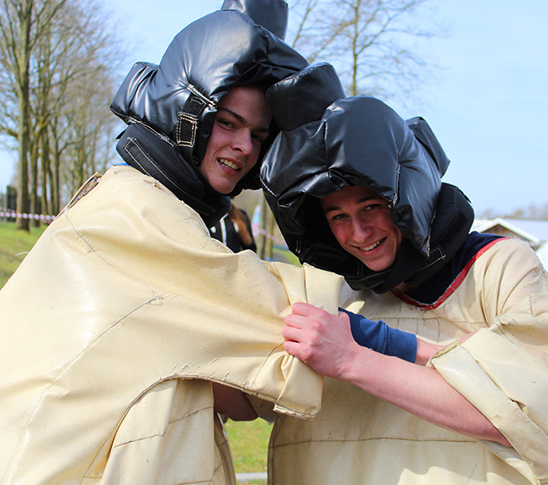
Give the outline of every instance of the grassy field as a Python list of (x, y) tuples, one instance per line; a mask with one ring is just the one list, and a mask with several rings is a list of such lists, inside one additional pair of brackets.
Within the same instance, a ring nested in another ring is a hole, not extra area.
[[(255, 473), (267, 471), (267, 451), (272, 425), (260, 419), (250, 422), (240, 422), (228, 421), (225, 426), (229, 440), (234, 461), (236, 473)], [(249, 483), (258, 484), (266, 484), (266, 481), (257, 480)]]
[(15, 223), (8, 223), (0, 222), (0, 287), (2, 287), (24, 258), (26, 254), (31, 248), (45, 229), (45, 225), (38, 228), (31, 228), (31, 232), (21, 231), (15, 229)]
[[(251, 422), (238, 422), (228, 421), (226, 427), (230, 442), (237, 473), (248, 473), (265, 472), (267, 464), (267, 449), (271, 426), (263, 420), (258, 420)], [(3, 286), (45, 229), (45, 225), (39, 228), (32, 228), (30, 233), (15, 229), (15, 223), (6, 223), (0, 222), (0, 288)], [(263, 481), (248, 482), (256, 485), (267, 483)]]

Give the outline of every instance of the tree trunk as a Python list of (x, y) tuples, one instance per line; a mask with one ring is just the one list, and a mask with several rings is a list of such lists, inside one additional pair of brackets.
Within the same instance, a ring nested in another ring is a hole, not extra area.
[(50, 151), (48, 131), (47, 126), (41, 133), (40, 137), (41, 153), (41, 188), (42, 186), (41, 203), (42, 213), (47, 215), (52, 214), (51, 205), (51, 197), (48, 201), (48, 186), (51, 186), (51, 182), (49, 184), (47, 180), (51, 181), (50, 174), (51, 174), (51, 168)]
[[(31, 20), (33, 4), (33, 0), (24, 0), (19, 11), (20, 33), (20, 44), (17, 62), (18, 62), (18, 76), (19, 122), (18, 145), (19, 143), (18, 158), (18, 177), (17, 210), (18, 214), (29, 214), (29, 208), (28, 173), (30, 137), (30, 91), (29, 80), (30, 76), (29, 72), (30, 56), (30, 36)], [(21, 217), (16, 218), (16, 228), (19, 229), (29, 231), (29, 220)]]
[[(36, 215), (40, 214), (38, 192), (38, 170), (39, 148), (38, 139), (34, 139), (31, 143), (30, 158), (30, 210), (31, 215)], [(31, 219), (31, 227), (40, 227), (40, 219)]]
[(60, 210), (60, 175), (61, 155), (60, 144), (57, 129), (57, 122), (52, 127), (51, 133), (53, 138), (53, 160), (50, 177), (50, 189), (51, 193), (50, 197), (51, 203), (52, 214), (58, 214)]

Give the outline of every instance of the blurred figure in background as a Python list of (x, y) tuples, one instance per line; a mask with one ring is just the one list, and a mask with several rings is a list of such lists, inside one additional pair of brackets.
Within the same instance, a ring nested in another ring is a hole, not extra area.
[(256, 252), (257, 247), (253, 236), (250, 218), (244, 210), (239, 208), (233, 203), (227, 215), (210, 228), (210, 233), (212, 237), (220, 241), (236, 253), (247, 249)]

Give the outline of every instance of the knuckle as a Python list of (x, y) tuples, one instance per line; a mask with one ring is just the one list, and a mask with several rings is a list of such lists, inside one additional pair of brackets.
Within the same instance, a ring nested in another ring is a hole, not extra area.
[(300, 356), (301, 354), (301, 360), (305, 361), (306, 362), (310, 361), (313, 355), (311, 349), (308, 347), (304, 347), (301, 351)]

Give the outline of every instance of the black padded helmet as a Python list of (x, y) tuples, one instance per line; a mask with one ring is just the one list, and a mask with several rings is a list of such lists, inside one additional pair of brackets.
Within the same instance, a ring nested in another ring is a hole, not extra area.
[[(119, 89), (111, 105), (111, 110), (128, 124), (140, 122), (170, 140), (187, 162), (198, 165), (204, 156), (212, 129), (218, 102), (236, 85), (254, 84), (265, 89), (272, 84), (303, 69), (309, 64), (304, 58), (282, 40), (286, 31), (288, 11), (287, 4), (281, 0), (225, 0), (221, 9), (190, 24), (177, 35), (167, 49), (159, 65), (141, 62), (135, 64)], [(244, 188), (259, 188), (258, 173), (260, 163), (237, 185), (237, 192)], [(177, 179), (178, 173), (170, 173), (171, 178)], [(273, 129), (272, 140), (277, 131)]]
[[(467, 199), (457, 188), (440, 181), (450, 163), (433, 132), (421, 117), (406, 121), (382, 101), (368, 96), (345, 97), (337, 88), (341, 84), (333, 70), (325, 71), (320, 77), (309, 67), (307, 74), (288, 78), (269, 89), (269, 96), (285, 107), (277, 122), (281, 130), (266, 156), (261, 169), (261, 180), (269, 203), (290, 250), (302, 261), (343, 275), (354, 289), (372, 288), (380, 292), (390, 290), (403, 281), (418, 284), (429, 276), (458, 249), (466, 237), (473, 219), (473, 212)], [(319, 200), (347, 186), (363, 186), (374, 190), (385, 199), (392, 210), (393, 220), (402, 232), (404, 240), (392, 267), (382, 272), (371, 271), (360, 261), (342, 249), (331, 232), (320, 205)], [(317, 104), (305, 115), (298, 105), (302, 96)]]

